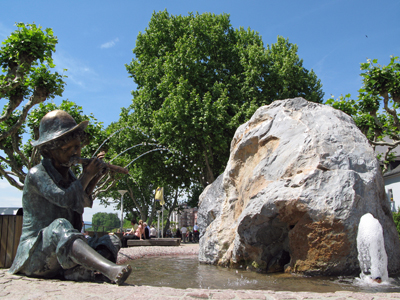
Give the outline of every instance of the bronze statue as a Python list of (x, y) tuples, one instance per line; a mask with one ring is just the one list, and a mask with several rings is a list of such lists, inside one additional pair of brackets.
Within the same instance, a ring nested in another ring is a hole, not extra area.
[[(90, 279), (94, 270), (101, 273), (111, 280), (119, 285), (123, 283), (131, 273), (131, 267), (127, 265), (118, 265), (114, 263), (120, 246), (119, 238), (113, 237), (119, 241), (98, 241), (98, 252), (89, 246), (84, 235), (80, 231), (82, 227), (82, 214), (85, 207), (92, 207), (92, 201), (91, 194), (107, 166), (101, 159), (95, 158), (89, 161), (84, 165), (82, 175), (78, 180), (69, 168), (80, 159), (81, 141), (85, 134), (84, 130), (88, 124), (88, 120), (78, 124), (69, 114), (60, 110), (49, 112), (41, 121), (39, 131), (39, 140), (32, 142), (33, 146), (38, 147), (43, 159), (41, 163), (30, 170), (26, 177), (23, 193), (23, 228), (16, 256), (9, 272), (24, 274), (28, 276), (50, 278), (62, 276), (67, 279)], [(114, 261), (107, 260), (104, 255)]]

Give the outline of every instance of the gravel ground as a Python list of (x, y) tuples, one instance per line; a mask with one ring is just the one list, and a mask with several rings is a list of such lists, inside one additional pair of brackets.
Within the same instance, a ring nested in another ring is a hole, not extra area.
[[(202, 299), (232, 299), (236, 300), (243, 299), (251, 300), (255, 299), (272, 300), (284, 299), (287, 300), (318, 300), (316, 299), (325, 300), (371, 300), (400, 299), (400, 293), (364, 293), (346, 292), (324, 293), (272, 291), (266, 290), (259, 291), (249, 290), (192, 289), (175, 289), (167, 287), (160, 287), (144, 286), (125, 284), (121, 286), (105, 283), (61, 281), (61, 280), (28, 278), (24, 276), (14, 275), (7, 273), (7, 269), (0, 269), (0, 299), (38, 299), (42, 300), (51, 299), (71, 299), (75, 300), (86, 299), (90, 300), (101, 299), (107, 300), (120, 299), (151, 300), (171, 300)], [(134, 247), (121, 249), (118, 259), (119, 264), (131, 259), (137, 259), (145, 257), (167, 255), (192, 255), (198, 253), (198, 244), (184, 244), (180, 246), (168, 247)]]

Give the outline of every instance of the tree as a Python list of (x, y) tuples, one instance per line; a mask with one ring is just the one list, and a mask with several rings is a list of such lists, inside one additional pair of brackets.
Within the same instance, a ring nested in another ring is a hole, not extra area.
[[(136, 128), (132, 120), (128, 115), (126, 109), (122, 109), (121, 117), (119, 121), (110, 125), (107, 129), (107, 134), (111, 137), (103, 147), (107, 150), (106, 159), (113, 163), (123, 166), (126, 166), (129, 170), (129, 175), (121, 176), (115, 180), (113, 187), (99, 194), (102, 201), (106, 203), (111, 199), (118, 199), (121, 197), (117, 190), (128, 190), (124, 197), (124, 211), (128, 219), (134, 218), (138, 219), (147, 220), (151, 224), (156, 215), (156, 211), (161, 208), (159, 203), (154, 199), (155, 193), (155, 189), (159, 186), (165, 187), (165, 209), (173, 209), (177, 206), (178, 196), (185, 185), (189, 186), (190, 182), (185, 174), (179, 174), (181, 166), (171, 165), (167, 166), (163, 163), (176, 154), (169, 151), (162, 146), (158, 145), (150, 138), (140, 130)], [(120, 207), (119, 203), (116, 208)]]
[(398, 109), (400, 104), (400, 65), (398, 57), (391, 57), (390, 63), (386, 66), (379, 65), (377, 59), (372, 60), (368, 59), (366, 63), (361, 63), (361, 70), (364, 71), (360, 74), (363, 78), (363, 86), (359, 91), (358, 100), (351, 99), (350, 93), (337, 99), (329, 99), (326, 103), (352, 116), (355, 122), (360, 129), (366, 136), (375, 150), (375, 146), (387, 146), (387, 149), (382, 158), (383, 164), (383, 172), (388, 171), (389, 163), (395, 154), (391, 151), (400, 144), (400, 125)]
[(107, 231), (114, 228), (118, 228), (120, 225), (120, 221), (117, 214), (115, 213), (110, 213), (101, 212), (94, 214), (92, 218), (92, 225), (94, 229), (94, 231), (99, 230), (102, 226)]
[[(5, 156), (0, 155), (0, 177), (6, 179), (13, 186), (22, 190), (27, 169), (33, 166), (36, 161), (36, 157), (28, 157), (22, 149), (22, 136), (25, 131), (24, 125), (29, 112), (34, 106), (56, 96), (60, 96), (64, 90), (63, 76), (57, 72), (52, 73), (50, 68), (54, 68), (52, 57), (58, 39), (53, 34), (52, 29), (48, 28), (43, 31), (39, 25), (18, 23), (17, 28), (2, 44), (0, 51), (0, 63), (2, 70), (0, 76), (0, 99), (8, 100), (0, 117), (0, 148)], [(16, 109), (23, 103), (21, 110)]]
[(392, 212), (394, 223), (395, 221), (396, 228), (400, 238), (400, 212), (398, 209), (397, 212)]
[(133, 51), (135, 58), (126, 67), (137, 86), (132, 103), (129, 116), (137, 126), (159, 143), (177, 151), (182, 155), (172, 157), (166, 163), (176, 165), (185, 165), (180, 172), (190, 175), (191, 180), (200, 182), (203, 187), (212, 182), (224, 169), (229, 156), (230, 143), (238, 126), (248, 120), (259, 106), (269, 104), (274, 100), (300, 96), (312, 101), (321, 102), (323, 95), (320, 82), (313, 71), (306, 70), (297, 54), (297, 46), (292, 44), (286, 39), (279, 37), (277, 43), (265, 48), (259, 34), (249, 29), (232, 29), (228, 14), (216, 15), (208, 13), (184, 16), (170, 16), (167, 11), (152, 14), (148, 29), (138, 35), (136, 45)]

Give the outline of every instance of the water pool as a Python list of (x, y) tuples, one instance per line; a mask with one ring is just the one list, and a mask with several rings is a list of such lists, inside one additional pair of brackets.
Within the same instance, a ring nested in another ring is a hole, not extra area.
[(128, 263), (132, 266), (133, 272), (126, 282), (135, 285), (164, 286), (183, 289), (188, 288), (213, 289), (260, 290), (291, 291), (328, 292), (342, 291), (363, 292), (400, 292), (400, 282), (399, 278), (390, 279), (392, 280), (381, 284), (370, 282), (366, 282), (354, 277), (309, 277), (282, 273), (266, 274), (261, 274), (249, 271), (232, 269), (209, 265), (199, 264), (197, 256), (163, 256), (161, 257), (146, 258), (134, 260)]

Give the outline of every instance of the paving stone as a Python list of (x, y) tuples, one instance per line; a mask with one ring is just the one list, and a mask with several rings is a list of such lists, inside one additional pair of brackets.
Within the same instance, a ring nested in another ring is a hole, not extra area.
[(266, 299), (266, 296), (264, 294), (253, 292), (245, 292), (239, 291), (237, 292), (236, 293), (236, 298), (241, 299)]
[(186, 297), (190, 297), (198, 299), (209, 299), (210, 295), (205, 293), (201, 293), (191, 292), (192, 293), (188, 293), (184, 296)]
[[(64, 300), (98, 299), (103, 300), (131, 299), (140, 300), (174, 300), (197, 299), (208, 299), (259, 300), (340, 300), (369, 300), (400, 299), (400, 293), (358, 293), (346, 291), (340, 291), (333, 293), (323, 293), (301, 292), (300, 293), (265, 290), (267, 291), (210, 289), (176, 289), (168, 287), (161, 287), (141, 286), (126, 284), (119, 286), (107, 283), (77, 282), (31, 278), (7, 273), (7, 269), (0, 269), (0, 300), (7, 299), (13, 300), (17, 299)], [(172, 252), (182, 255), (184, 249), (156, 249), (156, 255), (170, 254)], [(135, 253), (133, 248), (128, 248), (130, 256), (139, 257)], [(145, 255), (149, 256), (149, 249), (145, 250), (138, 250)], [(189, 248), (191, 255), (194, 248)]]
[(211, 293), (211, 299), (235, 299), (236, 297), (234, 293), (230, 292), (225, 292), (221, 291), (223, 292)]

